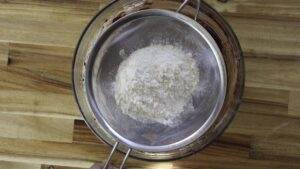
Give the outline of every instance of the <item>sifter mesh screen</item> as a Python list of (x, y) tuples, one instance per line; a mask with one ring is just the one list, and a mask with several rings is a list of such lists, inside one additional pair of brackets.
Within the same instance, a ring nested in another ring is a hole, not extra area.
[[(94, 54), (87, 67), (90, 68), (87, 75), (89, 84), (88, 89), (91, 95), (90, 101), (93, 102), (95, 115), (113, 134), (118, 139), (126, 143), (131, 147), (149, 151), (163, 151), (182, 146), (181, 142), (188, 141), (190, 142), (194, 140), (188, 139), (198, 133), (205, 132), (205, 130), (216, 115), (224, 98), (225, 79), (223, 69), (219, 59), (215, 54), (211, 47), (201, 33), (191, 25), (176, 17), (172, 17), (168, 14), (176, 14), (178, 13), (168, 12), (163, 14), (140, 15), (141, 13), (133, 15), (116, 23), (105, 32), (99, 40), (96, 45)], [(168, 44), (180, 47), (183, 50), (192, 54), (197, 63), (200, 73), (198, 88), (193, 95), (193, 101), (194, 111), (185, 115), (180, 117), (183, 122), (176, 126), (166, 126), (159, 123), (144, 124), (144, 123), (137, 121), (122, 113), (120, 108), (117, 105), (114, 96), (114, 84), (119, 65), (125, 59), (133, 52), (139, 49), (153, 44)]]

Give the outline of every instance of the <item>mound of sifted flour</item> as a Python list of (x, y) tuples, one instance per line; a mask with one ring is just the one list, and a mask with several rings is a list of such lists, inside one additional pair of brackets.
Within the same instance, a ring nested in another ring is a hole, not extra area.
[(116, 102), (121, 109), (123, 113), (136, 120), (146, 123), (150, 123), (157, 122), (169, 126), (174, 126), (180, 123), (180, 118), (178, 118), (184, 111), (185, 108), (191, 106), (192, 93), (193, 93), (199, 81), (199, 71), (195, 60), (193, 59), (191, 54), (186, 53), (179, 48), (169, 45), (152, 45), (135, 51), (124, 61), (120, 64), (116, 78), (115, 89), (115, 98)]

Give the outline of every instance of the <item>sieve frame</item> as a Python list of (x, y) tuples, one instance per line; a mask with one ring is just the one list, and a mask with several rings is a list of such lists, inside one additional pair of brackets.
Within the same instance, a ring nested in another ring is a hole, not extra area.
[[(106, 39), (114, 30), (123, 25), (134, 20), (154, 16), (160, 17), (160, 16), (172, 18), (177, 20), (187, 25), (199, 34), (201, 35), (212, 51), (215, 59), (217, 63), (220, 75), (220, 85), (219, 83), (220, 92), (217, 98), (216, 104), (212, 111), (210, 116), (204, 124), (192, 134), (186, 138), (177, 142), (168, 145), (158, 146), (151, 146), (139, 144), (127, 139), (114, 130), (104, 118), (101, 114), (95, 113), (95, 115), (100, 124), (111, 134), (114, 136), (117, 141), (122, 143), (133, 149), (149, 152), (165, 152), (180, 148), (185, 146), (189, 144), (194, 141), (206, 132), (211, 126), (213, 122), (216, 118), (222, 107), (223, 103), (225, 99), (227, 82), (226, 69), (224, 61), (222, 55), (218, 46), (214, 40), (208, 32), (202, 26), (192, 19), (186, 16), (176, 12), (159, 9), (148, 9), (132, 13), (120, 19), (111, 25), (101, 36), (97, 42), (96, 46), (103, 44)], [(92, 71), (94, 64), (94, 60), (97, 55), (98, 50), (97, 46), (92, 53), (94, 53), (90, 58), (87, 63), (86, 74), (87, 79), (86, 82), (86, 89), (88, 97), (89, 102), (94, 112), (102, 112), (98, 108), (94, 96), (92, 89), (92, 84), (91, 80), (95, 77), (92, 76)]]
[[(111, 5), (117, 1), (114, 1), (97, 14), (89, 24), (84, 31), (80, 39), (76, 49), (74, 58), (73, 62), (72, 73), (73, 89), (75, 97), (80, 109), (83, 116), (87, 124), (94, 133), (102, 140), (111, 146), (115, 144), (115, 138), (111, 136), (103, 126), (99, 125), (96, 119), (91, 113), (92, 112), (89, 106), (85, 97), (85, 89), (83, 88), (85, 79), (84, 75), (86, 66), (86, 58), (82, 57), (82, 47), (92, 46), (96, 42), (89, 42), (85, 41), (84, 35), (88, 30), (90, 26), (99, 14)], [(203, 138), (202, 140), (197, 140), (192, 144), (173, 151), (157, 153), (150, 152), (140, 151), (133, 149), (131, 156), (151, 160), (167, 160), (174, 159), (188, 155), (189, 155), (199, 150), (210, 143), (212, 139)], [(230, 112), (227, 118), (221, 123), (226, 123), (226, 126), (221, 128), (214, 135), (213, 133), (213, 138), (217, 137), (224, 130), (231, 120), (233, 118), (234, 112)], [(237, 92), (242, 90), (244, 83), (243, 76), (238, 76)], [(241, 93), (237, 95), (236, 101), (232, 107), (236, 111), (242, 95), (242, 91)], [(120, 144), (117, 149), (125, 153), (131, 150), (126, 146)], [(238, 63), (238, 67), (239, 71), (243, 74), (243, 59), (239, 57)], [(238, 53), (241, 51), (237, 39), (233, 33), (233, 40), (235, 41)], [(225, 27), (231, 34), (230, 27), (229, 29), (225, 22)], [(88, 48), (87, 54), (91, 52)]]

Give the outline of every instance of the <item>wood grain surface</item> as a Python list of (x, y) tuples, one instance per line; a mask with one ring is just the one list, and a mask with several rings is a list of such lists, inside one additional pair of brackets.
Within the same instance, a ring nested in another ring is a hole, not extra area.
[[(111, 148), (98, 140), (90, 131), (82, 120), (71, 91), (71, 66), (74, 49), (78, 39), (83, 29), (88, 22), (109, 0), (26, 0), (0, 0), (0, 169), (87, 169), (95, 162), (101, 162), (105, 160)], [(148, 162), (129, 158), (127, 168), (170, 169), (188, 168), (195, 169), (278, 169), (300, 169), (300, 0), (229, 0), (225, 3), (214, 0), (204, 0), (223, 15), (236, 33), (241, 44), (245, 56), (246, 78), (246, 85), (242, 103), (238, 113), (229, 127), (223, 135), (209, 147), (194, 155), (174, 161), (166, 162)], [(112, 162), (118, 167), (123, 154), (117, 153)]]

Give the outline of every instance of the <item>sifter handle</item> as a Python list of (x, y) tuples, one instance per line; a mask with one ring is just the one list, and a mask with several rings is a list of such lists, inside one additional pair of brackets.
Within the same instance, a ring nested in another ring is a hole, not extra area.
[[(197, 0), (197, 11), (195, 15), (194, 20), (198, 20), (197, 19), (199, 12), (200, 8), (201, 0)], [(177, 10), (177, 12), (180, 12), (184, 7), (190, 0), (184, 0), (184, 1)]]
[[(117, 141), (113, 147), (112, 151), (111, 151), (109, 156), (107, 160), (106, 160), (104, 165), (102, 169), (107, 169), (107, 168), (112, 157), (118, 146), (119, 142), (118, 143)], [(119, 168), (119, 169), (123, 169), (123, 168), (130, 153), (131, 152), (131, 148), (129, 148)]]

